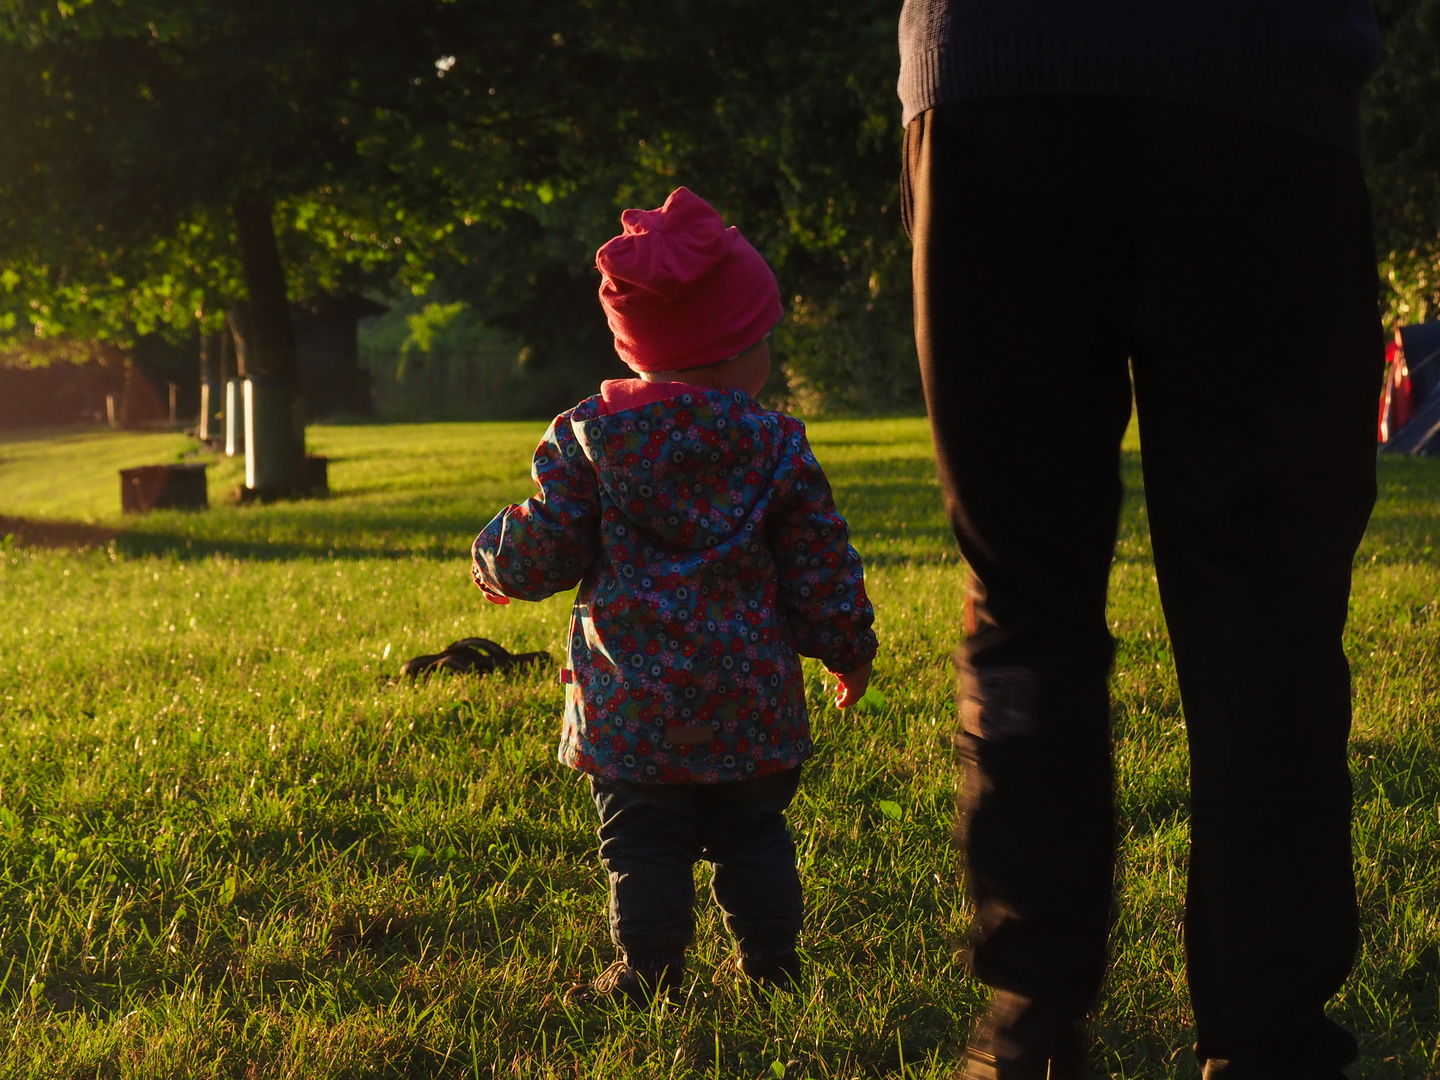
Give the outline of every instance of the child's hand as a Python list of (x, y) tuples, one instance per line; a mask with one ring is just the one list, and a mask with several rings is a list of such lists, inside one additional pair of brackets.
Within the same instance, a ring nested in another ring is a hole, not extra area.
[(866, 693), (872, 672), (873, 662), (869, 662), (847, 673), (836, 673), (837, 683), (836, 706), (841, 709), (845, 709), (857, 703)]
[(471, 576), (474, 583), (491, 603), (504, 606), (510, 604), (510, 598), (494, 591), (483, 582), (481, 574), (481, 569), (478, 563), (472, 560)]

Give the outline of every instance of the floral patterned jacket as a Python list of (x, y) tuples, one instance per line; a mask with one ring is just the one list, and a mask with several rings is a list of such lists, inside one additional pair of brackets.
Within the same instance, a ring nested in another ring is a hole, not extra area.
[(684, 384), (616, 380), (551, 423), (532, 464), (539, 494), (498, 514), (474, 542), (472, 575), (483, 591), (536, 601), (578, 584), (564, 680), (569, 684), (559, 760), (586, 773), (641, 783), (713, 783), (752, 777), (798, 765), (812, 753), (799, 654), (818, 658), (832, 671), (848, 672), (873, 658), (877, 645), (860, 561), (799, 420), (761, 408), (744, 392), (709, 390)]

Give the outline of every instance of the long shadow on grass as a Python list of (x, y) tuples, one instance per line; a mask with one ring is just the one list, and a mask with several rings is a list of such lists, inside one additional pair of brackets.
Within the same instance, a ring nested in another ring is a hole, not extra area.
[(184, 561), (222, 556), (244, 561), (279, 562), (306, 559), (364, 560), (383, 559), (399, 560), (408, 559), (453, 560), (467, 555), (463, 548), (453, 549), (439, 544), (413, 547), (359, 547), (333, 542), (322, 536), (314, 543), (293, 541), (245, 540), (228, 540), (186, 536), (180, 533), (137, 532), (121, 533), (115, 540), (115, 551), (127, 557), (172, 556)]
[[(169, 556), (188, 561), (223, 556), (240, 560), (285, 561), (300, 559), (459, 559), (468, 555), (468, 541), (486, 522), (457, 514), (424, 515), (420, 513), (326, 514), (309, 511), (280, 518), (271, 517), (248, 522), (232, 517), (222, 520), (195, 517), (195, 528), (185, 528), (177, 515), (166, 515), (164, 528), (148, 523), (125, 526), (94, 525), (75, 521), (0, 517), (0, 538), (9, 537), (17, 546), (64, 550), (108, 549), (124, 557)], [(418, 543), (398, 544), (390, 542), (395, 534), (417, 536)], [(355, 544), (356, 536), (374, 537), (374, 544)], [(441, 537), (447, 534), (458, 538), (452, 542)]]
[[(20, 518), (0, 518), (0, 536), (10, 533), (22, 545), (73, 549), (108, 547), (127, 557), (168, 556), (190, 561), (219, 556), (258, 561), (328, 558), (345, 559), (464, 559), (471, 540), (499, 507), (460, 498), (417, 497), (401, 502), (356, 506), (346, 494), (340, 506), (316, 502), (191, 513), (167, 512), (114, 527)], [(851, 519), (852, 533), (870, 565), (953, 561), (956, 557), (928, 461), (847, 465), (835, 485), (837, 498)], [(887, 551), (871, 542), (878, 535), (901, 544), (900, 551)]]
[(0, 516), (0, 537), (13, 537), (13, 542), (22, 546), (67, 549), (77, 549), (105, 546), (122, 534), (115, 528), (68, 521), (45, 521), (18, 517)]
[(45, 521), (0, 517), (0, 536), (10, 536), (18, 546), (62, 550), (108, 549), (128, 558), (151, 556), (174, 556), (186, 561), (224, 556), (239, 560), (284, 561), (297, 559), (454, 558), (458, 553), (443, 548), (355, 547), (327, 543), (323, 536), (317, 543), (279, 542), (264, 540), (226, 540), (189, 536), (178, 532), (138, 531), (66, 521)]

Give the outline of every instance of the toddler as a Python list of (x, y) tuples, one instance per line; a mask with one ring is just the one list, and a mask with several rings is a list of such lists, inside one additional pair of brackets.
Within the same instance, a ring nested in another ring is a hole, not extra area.
[(600, 293), (619, 355), (640, 378), (603, 382), (601, 391), (555, 419), (536, 452), (532, 471), (540, 493), (496, 516), (474, 542), (472, 579), (492, 602), (541, 599), (578, 585), (562, 682), (568, 683), (559, 759), (587, 775), (599, 814), (600, 855), (610, 882), (610, 931), (622, 957), (594, 981), (572, 989), (572, 998), (648, 1002), (677, 986), (693, 931), (693, 864), (701, 858), (712, 864), (712, 892), (737, 945), (739, 970), (762, 986), (787, 987), (800, 977), (796, 947), (804, 906), (785, 814), (812, 749), (799, 654), (819, 658), (839, 679), (837, 702), (844, 709), (865, 693), (877, 645), (860, 561), (799, 420), (762, 408), (755, 400), (770, 370), (767, 335), (783, 314), (775, 278), (759, 253), (705, 201), (680, 187), (659, 210), (624, 212), (624, 232), (599, 249)]

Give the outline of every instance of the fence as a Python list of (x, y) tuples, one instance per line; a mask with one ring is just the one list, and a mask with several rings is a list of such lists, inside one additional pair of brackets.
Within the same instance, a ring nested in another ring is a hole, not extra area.
[(516, 415), (523, 376), (519, 361), (519, 349), (502, 342), (477, 344), (462, 350), (433, 349), (429, 351), (362, 351), (361, 363), (372, 375), (378, 414), (384, 420), (502, 419)]

